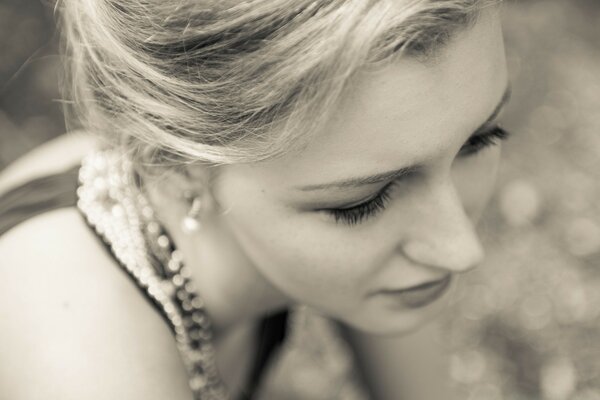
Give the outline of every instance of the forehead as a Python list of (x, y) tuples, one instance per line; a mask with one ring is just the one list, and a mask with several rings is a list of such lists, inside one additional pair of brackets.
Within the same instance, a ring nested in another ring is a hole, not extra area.
[(275, 184), (304, 185), (378, 173), (424, 162), (440, 153), (444, 148), (465, 140), (491, 113), (502, 96), (506, 85), (504, 50), (499, 22), (496, 11), (492, 9), (484, 12), (473, 27), (458, 33), (454, 39), (431, 60), (425, 63), (409, 58), (405, 58), (374, 71), (364, 71), (352, 81), (332, 117), (311, 139), (310, 143), (298, 153), (290, 154), (278, 159), (256, 164), (251, 167), (252, 171)]

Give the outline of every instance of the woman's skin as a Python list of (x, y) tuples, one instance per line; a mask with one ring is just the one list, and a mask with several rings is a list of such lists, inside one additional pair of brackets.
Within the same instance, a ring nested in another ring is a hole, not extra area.
[[(458, 154), (460, 150), (481, 125), (492, 126), (497, 122), (487, 120), (495, 116), (507, 99), (507, 76), (502, 37), (496, 9), (485, 12), (474, 27), (459, 34), (426, 63), (411, 59), (403, 59), (378, 71), (362, 73), (351, 85), (333, 119), (319, 130), (306, 148), (278, 159), (254, 164), (221, 167), (211, 188), (196, 184), (212, 172), (197, 168), (190, 171), (191, 180), (178, 184), (198, 191), (208, 207), (202, 216), (203, 228), (196, 236), (181, 235), (178, 225), (188, 206), (175, 197), (154, 197), (158, 208), (177, 243), (187, 256), (211, 314), (219, 326), (225, 326), (292, 303), (306, 304), (353, 327), (372, 333), (391, 335), (413, 330), (444, 308), (448, 295), (424, 307), (412, 309), (373, 292), (384, 289), (401, 289), (440, 279), (450, 274), (454, 277), (475, 267), (484, 255), (473, 226), (490, 196), (499, 157), (499, 146), (491, 146), (471, 155)], [(345, 181), (394, 171), (411, 167), (411, 172), (397, 179), (386, 208), (374, 216), (352, 226), (337, 221), (321, 209), (350, 206), (375, 196), (391, 179), (369, 184), (334, 184)]]
[[(483, 148), (478, 154), (464, 155), (465, 142), (502, 105), (508, 82), (497, 9), (483, 12), (475, 26), (460, 33), (425, 64), (406, 58), (375, 72), (362, 73), (351, 85), (333, 119), (315, 134), (305, 149), (276, 160), (254, 164), (219, 167), (216, 171), (192, 166), (187, 177), (173, 176), (151, 188), (151, 200), (184, 255), (219, 333), (218, 351), (226, 383), (235, 389), (243, 381), (254, 349), (250, 326), (263, 314), (295, 303), (308, 304), (343, 324), (360, 360), (368, 385), (379, 399), (397, 399), (402, 392), (421, 393), (440, 377), (431, 372), (429, 357), (435, 352), (424, 334), (410, 335), (443, 309), (450, 295), (417, 309), (374, 293), (382, 289), (399, 289), (465, 272), (480, 263), (483, 253), (473, 226), (489, 198), (499, 157), (499, 147)], [(102, 248), (74, 209), (50, 212), (23, 223), (0, 238), (0, 281), (13, 283), (0, 290), (0, 354), (12, 364), (0, 363), (0, 395), (11, 399), (66, 398), (190, 399), (189, 388), (169, 330)], [(418, 167), (397, 180), (384, 210), (352, 226), (337, 221), (321, 209), (349, 207), (375, 196), (390, 180), (358, 186), (335, 187), (328, 184), (405, 168)], [(182, 234), (179, 225), (189, 206), (179, 195), (184, 189), (198, 190), (204, 203), (201, 231), (193, 235)], [(55, 165), (37, 157), (20, 166), (47, 174)], [(19, 167), (0, 180), (15, 185)], [(58, 162), (65, 154), (54, 150)], [(214, 177), (211, 187), (204, 183)], [(317, 185), (326, 188), (308, 190)]]

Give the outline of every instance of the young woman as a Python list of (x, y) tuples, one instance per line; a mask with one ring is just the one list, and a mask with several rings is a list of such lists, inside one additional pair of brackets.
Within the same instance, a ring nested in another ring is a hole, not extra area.
[(281, 377), (286, 351), (302, 358), (313, 379), (303, 381), (299, 363), (291, 373), (303, 386), (297, 398), (372, 398), (377, 399), (428, 398), (441, 384), (427, 322), (444, 309), (456, 276), (476, 266), (484, 255), (473, 226), (488, 200), (499, 157), (498, 142), (508, 136), (496, 121), (509, 93), (497, 2), (478, 0), (349, 0), (158, 1), (64, 0), (60, 3), (75, 113), (87, 133), (68, 137), (34, 152), (3, 173), (0, 206), (0, 313), (3, 322), (0, 337), (0, 390), (3, 398), (168, 399), (293, 398), (290, 382), (287, 393), (269, 391)]

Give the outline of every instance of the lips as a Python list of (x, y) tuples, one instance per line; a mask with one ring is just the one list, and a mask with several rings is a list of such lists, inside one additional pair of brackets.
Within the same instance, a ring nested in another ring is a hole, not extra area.
[(408, 288), (399, 290), (384, 290), (377, 293), (401, 303), (401, 304), (410, 308), (419, 308), (429, 304), (436, 300), (444, 294), (450, 286), (451, 280), (451, 275), (449, 274), (443, 278), (444, 279), (429, 282)]

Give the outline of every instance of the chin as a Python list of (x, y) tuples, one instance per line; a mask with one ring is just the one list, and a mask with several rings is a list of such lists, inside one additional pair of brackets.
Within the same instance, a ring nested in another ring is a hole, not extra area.
[(376, 326), (369, 326), (365, 328), (358, 328), (367, 333), (373, 335), (385, 337), (392, 336), (398, 336), (407, 335), (416, 332), (436, 318), (436, 316), (418, 317), (411, 316), (406, 318), (401, 318), (397, 321), (385, 321)]

